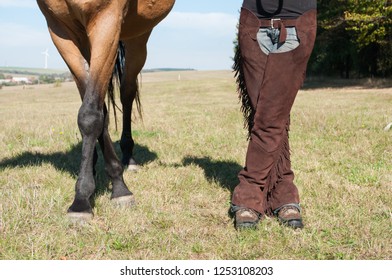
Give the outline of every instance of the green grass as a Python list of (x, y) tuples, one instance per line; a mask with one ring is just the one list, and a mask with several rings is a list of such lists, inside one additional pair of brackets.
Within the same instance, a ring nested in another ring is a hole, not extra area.
[[(119, 209), (110, 203), (110, 185), (104, 173), (102, 159), (98, 164), (97, 189), (93, 222), (84, 226), (74, 226), (67, 221), (65, 213), (73, 199), (80, 158), (81, 138), (75, 120), (81, 101), (73, 83), (65, 83), (60, 87), (45, 85), (26, 87), (8, 87), (0, 90), (0, 244), (0, 259), (392, 259), (392, 160), (391, 131), (383, 131), (384, 127), (392, 121), (390, 88), (381, 89), (358, 87), (305, 89), (300, 92), (293, 108), (291, 134), (292, 161), (302, 202), (305, 226), (302, 231), (295, 231), (281, 226), (274, 218), (263, 219), (258, 230), (237, 232), (228, 213), (231, 192), (237, 183), (237, 174), (244, 163), (247, 144), (233, 78), (230, 72), (187, 72), (181, 72), (181, 81), (176, 72), (143, 74), (142, 95), (144, 118), (133, 123), (134, 137), (137, 144), (135, 157), (144, 167), (137, 173), (125, 173), (125, 180), (137, 198), (138, 204), (134, 209)], [(115, 131), (112, 119), (112, 137), (118, 150), (119, 131)]]

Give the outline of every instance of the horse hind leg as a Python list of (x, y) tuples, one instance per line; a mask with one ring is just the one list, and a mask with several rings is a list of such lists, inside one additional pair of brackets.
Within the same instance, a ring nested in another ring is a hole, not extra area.
[(109, 119), (106, 106), (104, 106), (104, 127), (101, 135), (99, 136), (98, 140), (105, 159), (105, 169), (107, 174), (112, 182), (113, 187), (112, 192), (111, 198), (114, 204), (121, 206), (132, 206), (136, 203), (133, 194), (129, 190), (126, 185), (123, 179), (123, 168), (117, 156), (110, 137), (108, 130), (108, 119)]
[(133, 78), (126, 90), (126, 94), (121, 94), (121, 98), (123, 113), (123, 128), (120, 141), (120, 145), (122, 153), (122, 163), (126, 171), (137, 172), (140, 168), (134, 157), (134, 148), (135, 144), (134, 140), (132, 136), (132, 131), (131, 127), (132, 123), (132, 116), (133, 102), (138, 96), (139, 92), (137, 78)]
[(125, 50), (125, 61), (123, 77), (121, 80), (121, 88), (120, 90), (123, 113), (123, 128), (120, 142), (120, 146), (122, 151), (122, 163), (128, 171), (138, 171), (139, 166), (133, 156), (134, 142), (133, 137), (132, 139), (131, 120), (132, 112), (134, 101), (138, 107), (140, 116), (141, 114), (139, 95), (139, 89), (137, 77), (141, 71), (145, 63), (147, 55), (147, 42), (151, 32), (147, 32), (139, 37), (123, 41)]

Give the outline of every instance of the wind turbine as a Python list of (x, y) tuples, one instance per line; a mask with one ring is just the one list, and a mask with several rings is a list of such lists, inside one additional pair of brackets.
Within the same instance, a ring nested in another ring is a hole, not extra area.
[(47, 69), (48, 67), (48, 59), (49, 55), (48, 50), (47, 48), (46, 51), (41, 53), (42, 54), (45, 56), (45, 64), (44, 68)]

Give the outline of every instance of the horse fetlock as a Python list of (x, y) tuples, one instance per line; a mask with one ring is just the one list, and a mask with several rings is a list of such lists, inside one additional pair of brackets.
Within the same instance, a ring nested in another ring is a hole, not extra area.
[(81, 213), (92, 214), (92, 209), (89, 199), (83, 199), (76, 197), (75, 198), (72, 204), (69, 208), (68, 210), (68, 214), (73, 213)]
[(122, 153), (122, 157), (121, 161), (123, 165), (123, 166), (127, 167), (132, 166), (137, 166), (137, 164), (133, 157), (133, 145), (134, 147), (133, 140), (131, 145), (130, 143), (125, 141), (121, 141), (120, 144), (121, 149)]
[(124, 196), (130, 196), (134, 195), (132, 193), (126, 186), (123, 182), (119, 182), (117, 183), (113, 183), (113, 186), (111, 198), (112, 199)]
[(132, 193), (125, 184), (123, 180), (122, 179), (113, 180), (112, 182), (112, 186), (113, 184), (111, 199), (116, 198), (124, 196), (130, 196), (134, 195)]
[(123, 133), (121, 137), (120, 143), (120, 147), (123, 155), (123, 159), (122, 161), (125, 166), (131, 157), (134, 146), (134, 142), (131, 135), (129, 134), (125, 134)]

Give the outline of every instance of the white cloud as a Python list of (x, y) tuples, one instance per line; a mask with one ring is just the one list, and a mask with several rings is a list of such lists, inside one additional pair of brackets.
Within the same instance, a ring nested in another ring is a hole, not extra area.
[(20, 7), (29, 8), (33, 8), (37, 6), (37, 4), (35, 0), (0, 0), (0, 7)]
[(22, 25), (14, 23), (1, 23), (0, 34), (0, 38), (3, 38), (2, 43), (1, 42), (2, 47), (9, 47), (30, 46), (46, 46), (51, 43), (51, 39), (47, 30), (37, 30), (25, 25)]
[(171, 12), (165, 20), (156, 27), (149, 41), (149, 55), (147, 61), (146, 68), (166, 67), (193, 68), (201, 70), (224, 69), (230, 69), (232, 64), (233, 48), (233, 41), (236, 35), (236, 27), (238, 20), (237, 16), (224, 13), (195, 13)]
[(236, 16), (228, 14), (222, 13), (195, 13), (175, 12), (171, 12), (165, 20), (161, 23), (162, 27), (168, 27), (172, 29), (177, 29), (210, 33), (208, 34), (214, 33), (217, 35), (223, 35), (232, 34), (235, 29), (238, 19)]

